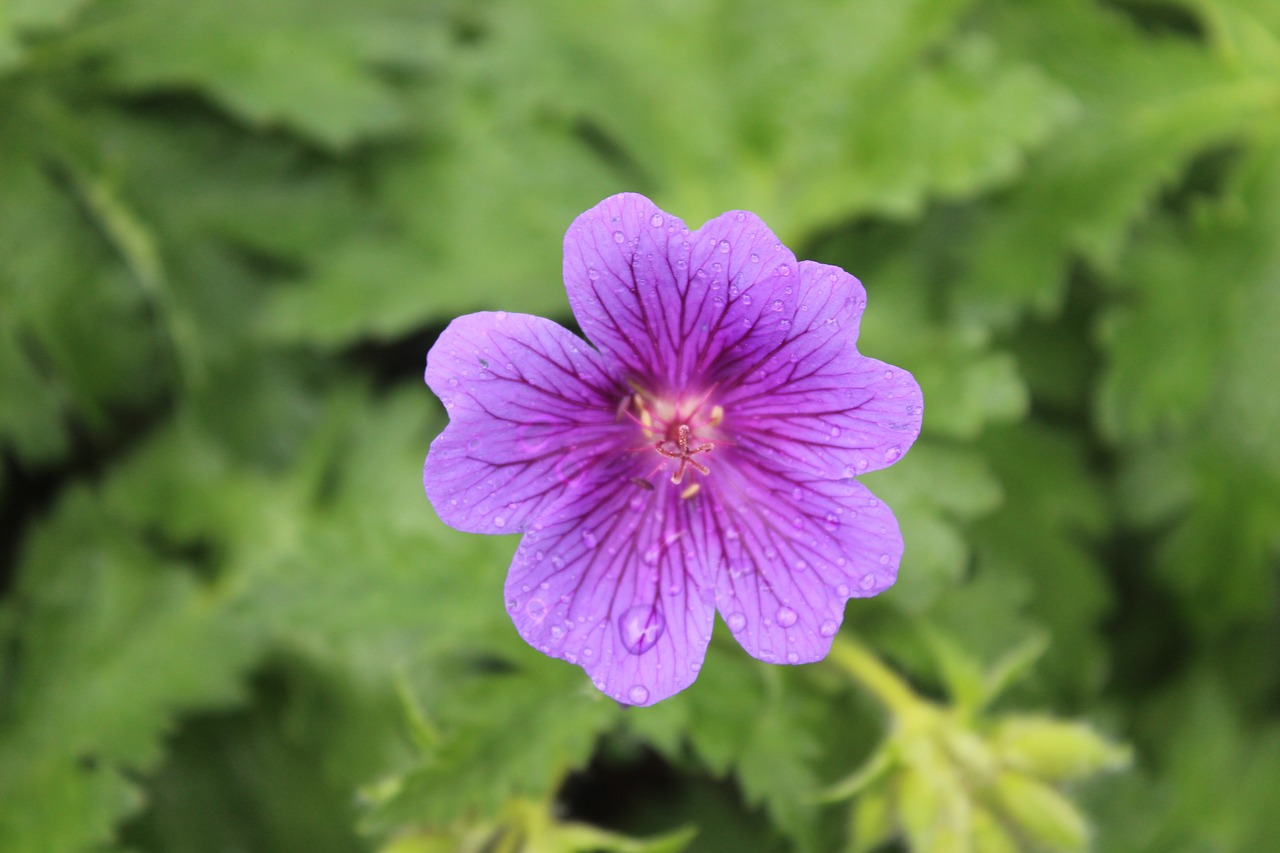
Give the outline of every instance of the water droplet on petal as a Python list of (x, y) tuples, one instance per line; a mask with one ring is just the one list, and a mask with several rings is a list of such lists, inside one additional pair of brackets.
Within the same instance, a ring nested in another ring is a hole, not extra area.
[(784, 628), (790, 627), (795, 624), (798, 618), (796, 611), (783, 605), (776, 613), (776, 618), (779, 625)]
[(900, 457), (902, 452), (900, 446), (895, 445), (888, 448), (885, 452), (884, 457), (887, 463), (892, 463)]
[(619, 634), (625, 649), (632, 654), (639, 655), (643, 654), (652, 648), (664, 634), (666, 627), (665, 619), (658, 607), (654, 605), (643, 604), (634, 606), (626, 610), (618, 619)]
[(884, 379), (891, 380), (895, 375), (893, 370), (886, 370), (884, 373)]
[(545, 602), (539, 598), (531, 598), (525, 606), (526, 613), (532, 618), (538, 621), (544, 619), (547, 613), (547, 608)]
[(829, 637), (833, 636), (837, 633), (839, 626), (834, 620), (824, 620), (819, 627), (819, 633), (824, 637)]
[(836, 586), (836, 592), (839, 597), (847, 599), (850, 595), (851, 591), (848, 585), (842, 583)]
[(639, 705), (645, 703), (649, 697), (649, 692), (643, 685), (633, 685), (629, 690), (627, 696), (631, 703)]
[(839, 518), (833, 513), (828, 513), (825, 517), (825, 526), (830, 531), (835, 531), (839, 525)]
[(745, 628), (747, 622), (745, 615), (739, 612), (736, 612), (729, 615), (726, 621), (730, 629), (735, 633), (739, 632)]
[(793, 651), (787, 653), (787, 659), (788, 663), (793, 664), (797, 664), (799, 661), (799, 656), (797, 652)]
[[(786, 319), (779, 320), (779, 326), (785, 331), (790, 329), (792, 325), (791, 321)], [(793, 353), (792, 361), (796, 360)]]
[(866, 592), (876, 586), (876, 577), (872, 574), (869, 573), (864, 575), (860, 583), (861, 588)]
[(596, 280), (600, 277), (598, 271), (594, 268), (588, 268), (588, 278), (592, 280)]
[(621, 231), (615, 231), (613, 234), (613, 238), (615, 242), (620, 244), (625, 241), (625, 237)]
[(565, 634), (565, 630), (563, 626), (559, 625), (556, 625), (551, 628), (551, 634), (554, 639), (561, 639)]
[(553, 555), (550, 560), (551, 564), (554, 568), (559, 569), (563, 567), (565, 563), (564, 559), (558, 555)]
[(582, 533), (582, 540), (586, 548), (595, 548), (598, 543), (598, 538), (591, 530), (584, 530)]
[(783, 310), (784, 306), (781, 300), (775, 300), (771, 306), (772, 310), (776, 312), (780, 312)]
[(879, 561), (881, 565), (888, 565), (891, 559), (889, 554), (885, 553), (880, 555)]
[(661, 214), (657, 213), (654, 213), (650, 220), (651, 225), (656, 228), (660, 227), (664, 224), (664, 220)]
[(742, 299), (743, 304), (748, 306), (752, 304), (752, 296), (749, 294), (743, 294)]
[(760, 258), (757, 253), (751, 253), (750, 258), (751, 263), (760, 263)]
[(840, 437), (841, 433), (841, 429), (837, 426), (832, 426), (830, 430), (830, 434), (832, 438)]
[(515, 599), (508, 599), (507, 602), (508, 609), (514, 611), (518, 608), (518, 601)]
[(721, 240), (718, 247), (720, 252), (725, 254), (729, 253), (730, 249), (730, 245), (728, 241)]
[(500, 528), (504, 527), (506, 523), (506, 518), (501, 516), (497, 516), (493, 518), (494, 526)]

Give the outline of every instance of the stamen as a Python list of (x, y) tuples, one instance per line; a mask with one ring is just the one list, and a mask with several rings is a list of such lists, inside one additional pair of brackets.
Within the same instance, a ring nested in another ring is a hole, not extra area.
[(717, 427), (723, 422), (724, 414), (724, 410), (722, 406), (717, 404), (712, 407), (709, 419), (709, 425), (713, 427)]
[(680, 497), (687, 500), (691, 498), (699, 492), (701, 487), (700, 483), (693, 483), (687, 487), (681, 492)]
[(647, 491), (653, 491), (655, 487), (649, 480), (641, 477), (633, 477), (629, 479), (631, 483)]

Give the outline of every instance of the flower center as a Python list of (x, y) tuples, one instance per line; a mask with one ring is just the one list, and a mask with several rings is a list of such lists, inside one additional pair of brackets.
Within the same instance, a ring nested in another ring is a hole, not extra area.
[[(682, 483), (691, 470), (703, 475), (709, 475), (708, 455), (715, 449), (725, 412), (720, 405), (706, 406), (708, 393), (695, 398), (673, 400), (657, 397), (633, 384), (635, 392), (622, 406), (634, 409), (627, 413), (641, 428), (646, 442), (661, 459), (658, 468), (672, 467), (670, 482), (676, 486)], [(691, 483), (681, 493), (682, 498), (690, 498), (700, 490), (700, 483)]]

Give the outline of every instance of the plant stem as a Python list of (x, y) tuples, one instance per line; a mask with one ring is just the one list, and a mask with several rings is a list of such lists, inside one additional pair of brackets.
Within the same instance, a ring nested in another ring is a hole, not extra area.
[(904, 679), (892, 670), (866, 646), (857, 640), (846, 635), (836, 637), (831, 649), (829, 659), (857, 681), (888, 709), (892, 715), (900, 719), (918, 714), (926, 703), (911, 688)]

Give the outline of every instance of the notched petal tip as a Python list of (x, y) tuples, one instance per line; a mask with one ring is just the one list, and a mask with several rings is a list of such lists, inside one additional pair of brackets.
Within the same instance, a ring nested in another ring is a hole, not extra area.
[(638, 489), (627, 480), (610, 478), (558, 503), (524, 539), (517, 551), (506, 583), (507, 608), (521, 636), (535, 648), (584, 668), (596, 687), (622, 704), (650, 705), (686, 688), (696, 679), (709, 641), (714, 614), (713, 595), (690, 562), (700, 562), (702, 551), (683, 535), (690, 517), (671, 505), (670, 486), (651, 491)]
[(450, 525), (473, 533), (518, 533), (565, 491), (574, 488), (593, 465), (595, 453), (606, 454), (622, 441), (615, 415), (616, 382), (604, 368), (599, 354), (567, 330), (550, 321), (526, 315), (494, 312), (461, 316), (446, 329), (428, 355), (427, 382), (444, 403), (451, 422), (432, 443), (424, 467), (424, 489), (440, 517)]
[(733, 488), (741, 502), (720, 507), (724, 532), (720, 537), (723, 570), (717, 581), (717, 607), (737, 640), (753, 656), (766, 662), (796, 664), (824, 659), (843, 620), (847, 599), (874, 595), (888, 588), (895, 581), (902, 552), (901, 532), (891, 511), (857, 481), (817, 479), (790, 472), (771, 472), (758, 468), (737, 472)]

